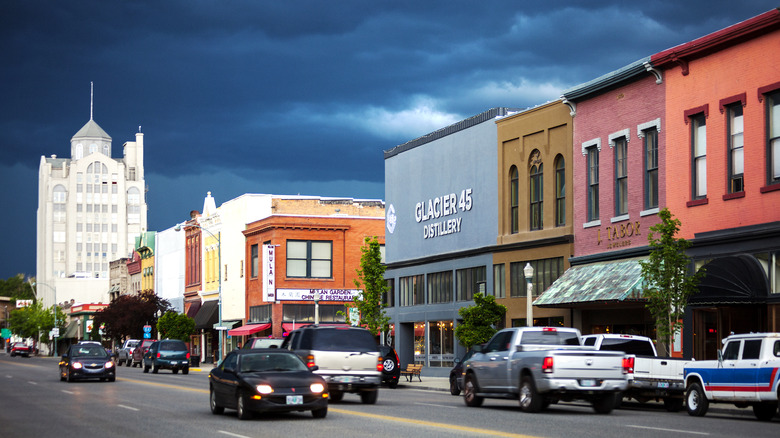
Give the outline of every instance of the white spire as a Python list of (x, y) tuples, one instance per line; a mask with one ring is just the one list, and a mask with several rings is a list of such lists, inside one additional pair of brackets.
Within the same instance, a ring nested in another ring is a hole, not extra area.
[(93, 83), (91, 80), (91, 87), (90, 106), (90, 120), (93, 120)]

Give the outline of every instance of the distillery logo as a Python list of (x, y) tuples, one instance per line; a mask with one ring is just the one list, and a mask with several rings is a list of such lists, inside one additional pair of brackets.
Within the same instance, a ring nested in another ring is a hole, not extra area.
[(391, 203), (387, 212), (386, 219), (386, 226), (391, 235), (393, 234), (396, 224), (397, 218), (394, 207)]

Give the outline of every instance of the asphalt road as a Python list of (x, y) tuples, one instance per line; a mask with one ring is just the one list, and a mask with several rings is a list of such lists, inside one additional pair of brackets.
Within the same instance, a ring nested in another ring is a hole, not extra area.
[(631, 405), (607, 415), (597, 415), (588, 405), (581, 403), (560, 403), (539, 414), (525, 414), (519, 411), (516, 400), (486, 400), (483, 408), (467, 408), (460, 397), (451, 396), (448, 392), (403, 385), (396, 389), (382, 388), (376, 405), (362, 405), (358, 396), (346, 393), (343, 402), (330, 404), (327, 419), (314, 419), (309, 412), (260, 416), (251, 421), (238, 421), (233, 410), (217, 416), (212, 415), (208, 407), (208, 370), (192, 371), (186, 376), (165, 371), (155, 374), (143, 374), (140, 368), (119, 367), (117, 382), (60, 382), (57, 373), (57, 359), (43, 357), (13, 358), (3, 354), (0, 358), (0, 436), (5, 438), (26, 437), (321, 437), (444, 437), (487, 436), (520, 437), (633, 437), (776, 437), (780, 432), (780, 416), (769, 423), (756, 421), (750, 410), (719, 410), (701, 418), (690, 417), (685, 412), (669, 413), (658, 407)]

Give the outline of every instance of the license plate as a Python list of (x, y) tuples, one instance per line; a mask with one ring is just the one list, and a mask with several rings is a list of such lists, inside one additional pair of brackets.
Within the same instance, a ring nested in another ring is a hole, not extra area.
[(303, 396), (299, 395), (288, 395), (286, 398), (286, 403), (289, 405), (298, 405), (303, 403)]
[(336, 376), (334, 380), (339, 383), (349, 383), (353, 381), (353, 378), (350, 376)]
[(667, 382), (658, 382), (657, 388), (669, 388), (669, 383)]
[(597, 386), (596, 381), (592, 379), (585, 379), (580, 381), (580, 385), (584, 387), (592, 387)]

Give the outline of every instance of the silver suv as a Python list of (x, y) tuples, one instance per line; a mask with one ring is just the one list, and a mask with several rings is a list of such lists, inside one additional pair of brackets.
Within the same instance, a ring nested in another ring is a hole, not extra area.
[(137, 339), (127, 339), (122, 348), (118, 351), (118, 355), (117, 364), (120, 366), (124, 364), (129, 367), (132, 363), (132, 354), (134, 349), (141, 341)]
[(331, 401), (341, 401), (345, 392), (359, 393), (363, 404), (376, 404), (382, 376), (383, 363), (376, 339), (367, 329), (345, 325), (333, 326), (321, 326), (311, 325), (293, 331), (285, 339), (280, 348), (291, 350), (300, 356), (310, 368), (317, 366), (318, 368), (314, 373), (323, 377), (328, 384)]

